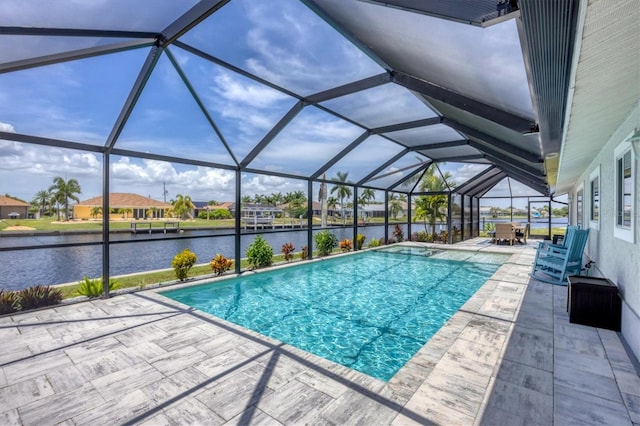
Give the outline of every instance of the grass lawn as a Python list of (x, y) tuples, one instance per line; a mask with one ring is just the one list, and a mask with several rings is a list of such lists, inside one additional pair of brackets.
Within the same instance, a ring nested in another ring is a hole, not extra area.
[[(165, 270), (114, 277), (117, 281), (117, 289), (134, 288), (143, 288), (150, 285), (167, 282), (176, 281), (176, 276), (173, 268)], [(200, 264), (193, 267), (189, 270), (188, 278), (194, 278), (207, 276), (212, 274), (209, 264)], [(58, 287), (61, 291), (64, 299), (68, 298), (80, 296), (77, 291), (79, 284), (67, 285)], [(275, 264), (284, 262), (284, 256), (276, 253), (273, 257), (273, 263)], [(250, 265), (246, 259), (241, 259), (241, 270), (246, 270), (250, 268)], [(300, 261), (300, 253), (295, 253), (294, 258), (290, 263)], [(233, 273), (235, 266), (229, 271)], [(339, 250), (334, 251), (339, 253)]]

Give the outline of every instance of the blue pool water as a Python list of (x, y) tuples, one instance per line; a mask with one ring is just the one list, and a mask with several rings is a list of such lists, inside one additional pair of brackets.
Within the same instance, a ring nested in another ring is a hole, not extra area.
[(420, 247), (392, 246), (383, 250), (368, 251), (351, 255), (296, 265), (290, 267), (161, 293), (172, 299), (380, 379), (389, 380), (506, 260), (506, 255), (444, 250), (426, 250)]

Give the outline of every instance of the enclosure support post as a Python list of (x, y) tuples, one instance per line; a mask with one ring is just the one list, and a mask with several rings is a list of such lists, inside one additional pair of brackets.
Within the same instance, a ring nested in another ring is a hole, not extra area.
[(308, 204), (307, 209), (307, 247), (308, 259), (311, 259), (313, 256), (313, 181), (309, 178), (308, 183), (307, 200)]
[(389, 216), (389, 191), (385, 191), (385, 195), (384, 208), (385, 212), (384, 219), (384, 240), (387, 241), (388, 239)]
[(236, 169), (235, 178), (235, 234), (234, 232), (235, 244), (234, 248), (235, 250), (235, 271), (238, 275), (241, 271), (241, 214), (242, 210), (241, 201), (241, 173), (240, 168)]
[(103, 286), (102, 293), (102, 298), (109, 298), (109, 284), (110, 278), (109, 274), (110, 264), (109, 249), (110, 245), (109, 232), (109, 183), (110, 153), (110, 149), (107, 149), (103, 155), (103, 186), (102, 190), (103, 196), (102, 212), (103, 210), (102, 225), (102, 237), (103, 241), (102, 248), (102, 282)]
[(358, 221), (358, 187), (354, 186), (353, 209), (353, 245), (354, 251), (357, 247)]

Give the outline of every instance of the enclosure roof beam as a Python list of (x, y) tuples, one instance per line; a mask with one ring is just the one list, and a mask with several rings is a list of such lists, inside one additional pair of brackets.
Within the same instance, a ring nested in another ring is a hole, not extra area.
[[(401, 185), (410, 179), (417, 174), (421, 172), (424, 172), (432, 163), (433, 165), (433, 161), (427, 161), (419, 167), (409, 174), (390, 186), (385, 189), (388, 191), (392, 191), (397, 187)], [(417, 185), (417, 182), (421, 179), (418, 179), (416, 183)]]
[(140, 158), (160, 161), (174, 163), (206, 167), (209, 168), (215, 168), (227, 170), (238, 170), (237, 166), (220, 163), (211, 162), (192, 159), (178, 158), (172, 156), (157, 154), (140, 152), (136, 151), (114, 148), (113, 147), (111, 154), (115, 155)]
[(465, 188), (468, 187), (473, 186), (475, 182), (486, 177), (487, 174), (492, 172), (492, 171), (496, 170), (496, 165), (491, 165), (491, 166), (479, 173), (474, 176), (461, 185), (456, 188), (456, 192), (465, 193), (465, 191), (461, 191)]
[(166, 48), (165, 51), (170, 60), (180, 77), (203, 114), (224, 146), (226, 150), (237, 166), (239, 166), (238, 161), (228, 144), (224, 136), (218, 127), (200, 98), (180, 65), (171, 52), (169, 48)]
[(201, 0), (165, 28), (162, 32), (164, 39), (160, 41), (165, 45), (172, 43), (188, 31), (207, 18), (230, 1), (231, 0)]
[(162, 51), (163, 50), (154, 45), (150, 50), (131, 90), (124, 104), (118, 117), (106, 142), (105, 146), (109, 148), (113, 148), (126, 123), (154, 68), (161, 55)]
[(315, 179), (326, 172), (329, 169), (343, 158), (350, 152), (358, 146), (370, 136), (370, 132), (366, 131), (363, 133), (329, 161), (323, 165), (323, 166), (310, 176), (311, 179)]
[(540, 177), (544, 176), (544, 171), (537, 168), (523, 161), (519, 158), (515, 158), (504, 153), (490, 146), (476, 141), (470, 140), (468, 144), (487, 155), (489, 155), (493, 158), (498, 158), (519, 168), (523, 170), (523, 171), (536, 177)]
[(357, 186), (363, 185), (363, 184), (371, 179), (388, 167), (394, 163), (406, 154), (410, 150), (406, 148), (401, 151), (374, 170), (358, 182), (357, 181)]
[(397, 71), (392, 72), (392, 81), (408, 89), (438, 100), (444, 103), (455, 107), (491, 121), (518, 132), (523, 133), (531, 131), (536, 125), (534, 120), (500, 109), (480, 101), (473, 99), (432, 83), (417, 78), (408, 74)]
[(468, 136), (479, 140), (493, 147), (509, 153), (533, 163), (538, 163), (543, 161), (538, 155), (522, 149), (498, 138), (487, 134), (483, 132), (460, 123), (447, 117), (443, 118), (443, 123), (456, 130)]
[(13, 141), (46, 146), (57, 147), (100, 153), (104, 153), (105, 149), (104, 146), (98, 145), (92, 145), (88, 144), (56, 139), (42, 137), (12, 132), (0, 131), (0, 140)]
[(245, 167), (254, 160), (256, 156), (260, 154), (266, 147), (295, 117), (304, 108), (304, 101), (298, 101), (282, 118), (263, 138), (240, 163), (241, 167)]
[(459, 146), (468, 145), (468, 139), (460, 140), (427, 144), (409, 147), (412, 151), (416, 151), (436, 149), (455, 147)]
[(326, 90), (306, 97), (306, 99), (309, 103), (314, 104), (340, 97), (378, 86), (390, 82), (390, 73), (382, 73), (377, 75)]
[(373, 134), (389, 133), (404, 130), (434, 125), (442, 123), (442, 118), (438, 116), (436, 117), (422, 119), (390, 125), (374, 128), (370, 129)]
[(139, 39), (81, 49), (36, 57), (9, 62), (0, 65), (0, 74), (9, 72), (16, 71), (75, 60), (93, 57), (105, 54), (120, 52), (138, 48), (151, 46), (155, 43), (155, 39)]

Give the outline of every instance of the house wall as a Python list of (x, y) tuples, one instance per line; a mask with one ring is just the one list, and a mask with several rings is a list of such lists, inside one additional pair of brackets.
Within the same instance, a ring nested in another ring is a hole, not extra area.
[(20, 214), (19, 219), (28, 219), (28, 206), (0, 206), (0, 219), (10, 219), (9, 215), (14, 212)]
[(615, 162), (614, 149), (632, 133), (635, 128), (640, 128), (640, 106), (636, 105), (635, 109), (619, 127), (589, 166), (583, 173), (571, 191), (572, 223), (576, 223), (577, 192), (582, 184), (584, 188), (583, 217), (583, 227), (590, 227), (591, 196), (590, 177), (595, 168), (600, 167), (600, 212), (599, 229), (591, 228), (589, 237), (585, 251), (585, 255), (596, 262), (596, 269), (591, 269), (593, 276), (605, 277), (616, 283), (623, 300), (622, 307), (622, 334), (637, 358), (640, 359), (640, 198), (640, 156), (635, 157), (634, 207), (635, 239), (633, 243), (614, 237), (615, 217)]

